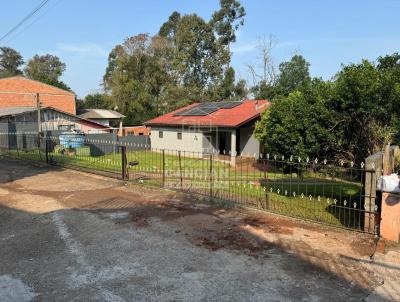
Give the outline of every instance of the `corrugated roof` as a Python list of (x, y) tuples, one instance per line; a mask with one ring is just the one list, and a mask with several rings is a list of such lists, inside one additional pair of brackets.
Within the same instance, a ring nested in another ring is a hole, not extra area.
[(7, 116), (15, 115), (23, 113), (35, 111), (37, 109), (34, 107), (7, 107), (5, 108), (0, 108), (0, 117)]
[(88, 119), (117, 119), (124, 118), (125, 116), (118, 112), (113, 110), (99, 109), (81, 109), (83, 110), (78, 110), (78, 112), (77, 116)]
[[(0, 108), (0, 117), (11, 116), (20, 115), (25, 113), (37, 111), (37, 107), (11, 107), (7, 108)], [(86, 122), (88, 123), (97, 125), (107, 129), (110, 127), (101, 124), (95, 121), (81, 117), (75, 115), (52, 107), (44, 107), (40, 110), (51, 110), (67, 115)]]
[(145, 125), (166, 125), (170, 126), (181, 125), (208, 126), (233, 127), (237, 127), (259, 116), (261, 112), (267, 108), (271, 104), (266, 100), (247, 100), (235, 107), (226, 109), (222, 108), (208, 114), (194, 116), (176, 115), (180, 112), (185, 111), (198, 105), (200, 103), (195, 103), (164, 115), (145, 122)]

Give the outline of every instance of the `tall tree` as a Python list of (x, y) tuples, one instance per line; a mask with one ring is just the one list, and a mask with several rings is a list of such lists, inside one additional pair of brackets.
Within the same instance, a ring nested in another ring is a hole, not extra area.
[(142, 34), (126, 39), (123, 44), (115, 46), (110, 54), (109, 59), (109, 63), (104, 80), (104, 84), (106, 89), (110, 94), (119, 110), (127, 116), (125, 123), (137, 124), (159, 113), (161, 104), (160, 101), (160, 95), (165, 88), (172, 80), (169, 73), (171, 63), (169, 57), (170, 50), (169, 41), (161, 37), (151, 37), (146, 34)]
[(49, 54), (40, 56), (36, 55), (31, 59), (30, 59), (24, 69), (24, 74), (29, 78), (43, 82), (63, 89), (70, 90), (68, 86), (59, 79), (66, 70), (66, 64), (60, 61), (59, 57)]
[(311, 80), (309, 72), (309, 68), (310, 64), (306, 61), (304, 57), (300, 55), (294, 55), (289, 62), (282, 62), (279, 66), (279, 74), (278, 79), (276, 84), (278, 88), (279, 93), (286, 96), (292, 92), (308, 84)]
[(159, 31), (159, 36), (166, 38), (173, 39), (177, 31), (179, 22), (180, 22), (181, 16), (179, 12), (174, 11), (170, 16), (168, 20), (162, 25)]
[(220, 9), (213, 13), (211, 21), (212, 26), (214, 27), (219, 39), (219, 42), (224, 45), (228, 45), (231, 43), (236, 41), (236, 30), (244, 24), (244, 17), (246, 14), (244, 7), (236, 0), (220, 0)]
[[(218, 14), (219, 18), (207, 21), (195, 14), (182, 15), (175, 11), (161, 27), (158, 35), (152, 37), (147, 34), (141, 34), (127, 39), (120, 45), (115, 46), (109, 55), (107, 68), (103, 79), (105, 91), (110, 95), (114, 102), (127, 117), (124, 123), (140, 123), (149, 118), (194, 101), (214, 101), (246, 94), (245, 81), (240, 81), (235, 84), (234, 69), (228, 66), (231, 58), (228, 45), (234, 40), (234, 33), (242, 21), (244, 11), (238, 1), (229, 1), (223, 0), (221, 4), (221, 10)], [(228, 31), (222, 32), (222, 24), (229, 26)], [(226, 39), (223, 43), (221, 39), (223, 34)], [(229, 7), (236, 11), (228, 11)]]
[(111, 99), (108, 95), (100, 93), (95, 93), (93, 94), (89, 94), (85, 96), (84, 100), (80, 100), (80, 105), (79, 109), (114, 109), (114, 107), (113, 103)]
[(174, 38), (176, 50), (174, 58), (174, 67), (181, 76), (181, 83), (186, 86), (192, 86), (200, 88), (204, 87), (207, 88), (216, 81), (220, 81), (223, 79), (224, 71), (230, 59), (229, 53), (226, 48), (216, 42), (213, 30), (211, 25), (195, 14), (182, 16), (181, 18)]
[[(381, 113), (381, 119), (389, 121), (392, 129), (400, 129), (400, 53), (393, 53), (395, 54), (379, 57), (377, 67), (381, 75), (382, 79), (382, 85), (381, 89), (382, 99), (385, 100), (385, 106), (382, 113), (385, 115), (383, 117)], [(393, 143), (400, 144), (400, 131), (394, 131), (393, 139)]]
[(13, 49), (8, 47), (0, 47), (0, 78), (8, 77), (22, 74), (22, 71), (20, 69), (24, 62), (22, 57), (20, 53)]

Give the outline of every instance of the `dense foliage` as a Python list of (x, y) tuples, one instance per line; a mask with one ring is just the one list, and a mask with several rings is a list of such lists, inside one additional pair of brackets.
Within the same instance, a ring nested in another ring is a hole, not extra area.
[(220, 9), (213, 14), (211, 20), (207, 21), (195, 14), (182, 15), (177, 12), (173, 12), (165, 23), (161, 25), (158, 35), (140, 34), (126, 39), (123, 43), (114, 47), (109, 56), (107, 68), (104, 77), (104, 86), (106, 94), (110, 96), (116, 108), (126, 115), (125, 124), (138, 124), (152, 117), (165, 113), (194, 101), (215, 101), (234, 98), (242, 99), (247, 93), (244, 80), (236, 81), (234, 69), (230, 66), (231, 54), (228, 46), (236, 40), (235, 32), (242, 23), (245, 11), (237, 0), (220, 0)]
[(20, 53), (13, 49), (8, 47), (0, 47), (0, 78), (14, 76), (22, 74), (22, 73), (21, 69), (20, 69), (24, 62), (22, 57)]
[(48, 54), (40, 56), (36, 55), (27, 62), (23, 70), (21, 69), (24, 61), (20, 53), (12, 48), (6, 47), (0, 47), (0, 78), (10, 77), (19, 75), (23, 75), (31, 79), (35, 80), (67, 90), (72, 90), (64, 83), (60, 79), (66, 68), (66, 64), (60, 61), (60, 59), (56, 56)]
[(65, 83), (60, 80), (60, 78), (66, 69), (66, 64), (60, 61), (59, 57), (49, 54), (40, 56), (36, 55), (28, 61), (24, 69), (24, 75), (29, 78), (35, 80), (67, 90), (71, 90)]
[[(297, 56), (293, 57), (291, 61), (280, 65), (281, 73), (274, 87), (269, 87), (264, 91), (274, 91), (272, 99), (273, 105), (263, 115), (261, 120), (256, 127), (256, 135), (266, 147), (269, 152), (287, 155), (334, 158), (361, 161), (367, 156), (382, 149), (385, 144), (392, 142), (399, 143), (400, 123), (400, 55), (396, 53), (392, 55), (378, 58), (377, 64), (364, 60), (358, 64), (351, 64), (342, 68), (331, 81), (323, 81), (319, 79), (311, 80), (308, 71), (309, 64)], [(282, 70), (282, 66), (289, 67)], [(259, 89), (260, 94), (264, 92)], [(282, 81), (283, 74), (285, 79)]]

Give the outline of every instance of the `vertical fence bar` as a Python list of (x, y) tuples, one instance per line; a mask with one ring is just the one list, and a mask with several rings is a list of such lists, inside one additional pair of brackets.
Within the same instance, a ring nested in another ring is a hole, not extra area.
[(181, 151), (178, 151), (178, 155), (179, 167), (180, 183), (180, 187), (183, 192), (183, 181), (182, 166)]
[(128, 180), (129, 176), (128, 177), (127, 165), (127, 161), (126, 146), (121, 146), (121, 164), (122, 168), (121, 170), (122, 176), (122, 180)]
[(210, 179), (210, 201), (214, 200), (213, 199), (213, 179), (212, 175), (213, 171), (213, 157), (211, 152), (210, 157), (210, 165), (209, 169), (210, 173), (209, 175)]
[(165, 149), (162, 149), (162, 187), (165, 187)]
[(49, 161), (49, 141), (47, 135), (45, 138), (45, 154), (46, 162), (48, 165)]

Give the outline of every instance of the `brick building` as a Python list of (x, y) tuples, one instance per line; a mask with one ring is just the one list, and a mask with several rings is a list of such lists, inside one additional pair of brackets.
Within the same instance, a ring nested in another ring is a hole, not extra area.
[(149, 136), (151, 131), (150, 127), (142, 126), (125, 126), (127, 127), (123, 127), (123, 136), (135, 136), (140, 135)]
[(75, 115), (76, 111), (75, 97), (74, 93), (37, 81), (20, 76), (6, 78), (0, 79), (0, 108), (31, 107), (36, 107), (37, 105), (36, 96), (39, 95), (39, 99), (42, 107), (50, 107)]

